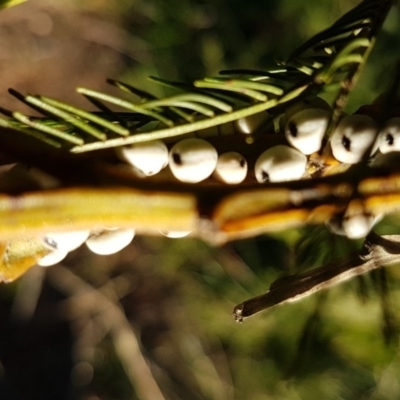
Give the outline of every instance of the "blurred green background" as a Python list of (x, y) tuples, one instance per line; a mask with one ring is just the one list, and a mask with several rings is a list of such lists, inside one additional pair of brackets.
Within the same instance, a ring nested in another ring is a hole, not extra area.
[[(398, 332), (399, 271), (396, 267), (360, 278), (297, 303), (285, 305), (249, 319), (242, 325), (234, 324), (231, 312), (235, 304), (266, 291), (272, 281), (281, 275), (315, 267), (360, 248), (360, 243), (333, 236), (323, 227), (309, 227), (227, 244), (221, 248), (211, 248), (198, 240), (137, 237), (130, 246), (116, 255), (104, 257), (93, 255), (84, 247), (70, 254), (62, 264), (48, 269), (35, 268), (17, 282), (0, 286), (0, 399), (171, 400), (263, 400), (400, 399), (400, 366)], [(80, 85), (112, 93), (116, 89), (105, 85), (105, 78), (117, 78), (159, 95), (160, 88), (145, 79), (149, 75), (189, 81), (229, 68), (267, 68), (276, 60), (284, 60), (295, 46), (329, 25), (359, 2), (355, 1), (235, 0), (127, 0), (115, 2), (104, 0), (37, 0), (0, 12), (0, 106), (24, 110), (6, 91), (10, 86), (24, 93), (40, 93), (90, 107), (73, 89)], [(384, 75), (388, 77), (398, 56), (393, 31), (397, 21), (393, 16), (380, 36), (377, 49), (350, 100), (351, 111), (375, 98), (385, 87)], [(381, 232), (395, 231), (396, 220), (378, 226)]]

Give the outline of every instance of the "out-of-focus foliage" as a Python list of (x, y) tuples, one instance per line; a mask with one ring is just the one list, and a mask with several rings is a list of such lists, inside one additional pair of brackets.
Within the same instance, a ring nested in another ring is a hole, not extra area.
[[(273, 280), (284, 274), (318, 266), (331, 259), (338, 258), (359, 247), (359, 243), (331, 235), (323, 226), (282, 232), (273, 236), (235, 242), (221, 248), (211, 248), (195, 239), (138, 238), (122, 252), (108, 257), (95, 256), (84, 247), (71, 254), (61, 266), (33, 270), (18, 282), (0, 288), (0, 399), (157, 399), (152, 390), (155, 381), (166, 399), (244, 399), (248, 400), (395, 399), (400, 397), (400, 366), (396, 309), (400, 300), (397, 282), (400, 274), (396, 268), (351, 282), (301, 302), (282, 306), (236, 326), (230, 313), (236, 303), (265, 291)], [(332, 22), (358, 2), (354, 1), (317, 2), (313, 1), (196, 1), (128, 0), (115, 2), (94, 0), (49, 3), (43, 0), (2, 12), (0, 28), (3, 58), (1, 88), (14, 87), (24, 92), (39, 92), (68, 100), (66, 93), (79, 84), (101, 89), (102, 77), (118, 78), (147, 90), (155, 87), (145, 80), (148, 75), (185, 80), (216, 74), (220, 69), (240, 67), (264, 68), (274, 59), (284, 59), (294, 47)], [(391, 52), (391, 23), (381, 35), (376, 56), (360, 80), (358, 95), (351, 98), (353, 108), (371, 100), (382, 90), (376, 79), (388, 65), (382, 55)], [(396, 230), (386, 220), (377, 228)], [(151, 368), (151, 376), (142, 363), (144, 356)], [(140, 352), (132, 346), (136, 339)]]

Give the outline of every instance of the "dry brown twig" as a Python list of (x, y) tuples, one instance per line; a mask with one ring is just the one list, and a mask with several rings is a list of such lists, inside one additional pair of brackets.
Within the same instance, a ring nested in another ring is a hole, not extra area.
[(342, 260), (330, 263), (324, 266), (302, 274), (280, 278), (272, 283), (270, 289), (265, 293), (241, 303), (234, 308), (233, 314), (236, 321), (241, 322), (245, 319), (257, 313), (275, 306), (288, 302), (293, 302), (309, 296), (323, 289), (327, 289), (350, 279), (354, 277), (362, 275), (373, 270), (396, 264), (400, 262), (400, 235), (388, 235), (380, 236), (372, 232), (367, 237), (363, 244), (361, 250), (357, 253), (347, 256)]

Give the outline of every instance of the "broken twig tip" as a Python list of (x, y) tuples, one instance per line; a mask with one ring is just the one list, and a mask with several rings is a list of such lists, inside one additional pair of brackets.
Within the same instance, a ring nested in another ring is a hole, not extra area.
[(239, 304), (234, 308), (233, 313), (234, 318), (237, 323), (242, 323), (244, 318), (243, 317), (243, 304)]

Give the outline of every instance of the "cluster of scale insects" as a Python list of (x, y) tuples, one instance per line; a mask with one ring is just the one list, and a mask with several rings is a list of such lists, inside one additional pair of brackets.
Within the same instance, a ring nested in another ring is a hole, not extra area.
[[(168, 147), (163, 141), (157, 140), (120, 147), (115, 150), (117, 157), (129, 165), (138, 176), (143, 178), (155, 175), (166, 169), (179, 181), (194, 184), (212, 177), (223, 184), (234, 185), (242, 183), (250, 173), (246, 158), (238, 152), (225, 152), (219, 154), (215, 147), (206, 139), (216, 135), (222, 135), (234, 132), (249, 136), (268, 119), (268, 113), (262, 113), (238, 120), (228, 128), (224, 126), (197, 132), (194, 137), (188, 137)], [(325, 133), (332, 115), (332, 109), (326, 101), (318, 96), (304, 98), (289, 106), (276, 121), (276, 130), (284, 134), (287, 144), (276, 145), (267, 149), (260, 154), (254, 164), (254, 176), (259, 183), (293, 181), (309, 177), (308, 170), (310, 156), (320, 151)], [(331, 153), (336, 161), (345, 165), (357, 164), (362, 160), (366, 152), (371, 151), (371, 166), (378, 166), (385, 162), (386, 154), (395, 151), (400, 151), (400, 117), (389, 118), (379, 132), (379, 124), (361, 108), (357, 113), (343, 116), (332, 133), (330, 144)], [(54, 265), (63, 259), (68, 253), (86, 242), (87, 247), (95, 253), (105, 255), (117, 252), (129, 244), (135, 235), (135, 230), (113, 227), (96, 231), (81, 231), (61, 233), (50, 233), (42, 239), (48, 247), (52, 251), (37, 263), (42, 266)], [(341, 234), (353, 239), (364, 237), (381, 217), (362, 214), (344, 216), (339, 227), (334, 222), (326, 224), (336, 233)], [(168, 237), (177, 238), (187, 236), (191, 232), (160, 232)]]

